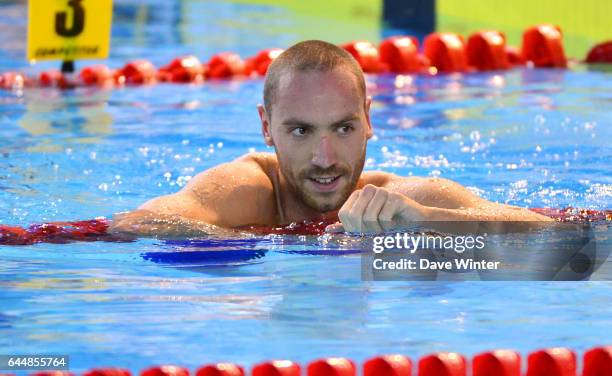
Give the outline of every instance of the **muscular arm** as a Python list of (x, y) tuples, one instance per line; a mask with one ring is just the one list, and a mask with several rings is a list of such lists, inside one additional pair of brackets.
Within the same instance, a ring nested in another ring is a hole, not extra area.
[(484, 199), (476, 195), (460, 184), (444, 178), (404, 178), (390, 174), (382, 186), (394, 192), (400, 193), (412, 199), (423, 206), (428, 220), (437, 221), (443, 220), (448, 221), (551, 221), (550, 218), (520, 207), (496, 203)]
[(459, 233), (471, 233), (479, 231), (494, 232), (507, 232), (526, 231), (546, 226), (551, 219), (522, 208), (490, 202), (477, 196), (462, 186), (447, 179), (431, 178), (403, 178), (392, 174), (376, 172), (364, 175), (366, 184), (363, 189), (354, 191), (339, 211), (339, 218), (342, 224), (332, 226), (327, 230), (334, 231), (341, 229), (352, 232), (381, 232), (406, 228), (425, 223), (436, 230)]
[(270, 206), (274, 203), (272, 182), (253, 157), (246, 156), (235, 161), (217, 166), (203, 172), (190, 181), (182, 190), (174, 194), (158, 197), (146, 202), (133, 212), (119, 214), (114, 217), (110, 232), (124, 233), (142, 236), (176, 237), (195, 236), (219, 232), (223, 228), (234, 228), (248, 225), (272, 223), (274, 210)]

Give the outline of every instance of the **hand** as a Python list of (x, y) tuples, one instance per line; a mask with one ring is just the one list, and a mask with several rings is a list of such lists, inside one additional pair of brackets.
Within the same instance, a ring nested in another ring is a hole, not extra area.
[(150, 231), (146, 231), (155, 222), (156, 216), (152, 212), (144, 210), (134, 210), (136, 211), (118, 213), (114, 215), (111, 223), (107, 231), (111, 234), (134, 235), (145, 235)]
[(338, 214), (340, 222), (327, 227), (325, 231), (332, 232), (381, 233), (408, 226), (412, 223), (425, 220), (426, 208), (415, 201), (401, 194), (369, 184), (362, 189), (354, 191), (341, 208)]

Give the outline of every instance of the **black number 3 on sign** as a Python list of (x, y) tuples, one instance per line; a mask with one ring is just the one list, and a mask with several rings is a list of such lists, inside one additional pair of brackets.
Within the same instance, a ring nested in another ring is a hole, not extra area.
[(73, 37), (77, 36), (82, 32), (84, 28), (85, 16), (85, 12), (81, 5), (82, 0), (68, 0), (68, 6), (72, 8), (73, 14), (72, 20), (72, 24), (70, 28), (68, 28), (67, 23), (67, 12), (57, 12), (55, 15), (55, 32), (59, 35), (65, 37)]

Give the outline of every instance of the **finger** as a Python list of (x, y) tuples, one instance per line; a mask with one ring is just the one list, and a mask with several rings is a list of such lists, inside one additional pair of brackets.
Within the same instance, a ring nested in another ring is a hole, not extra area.
[(384, 189), (378, 188), (367, 206), (363, 215), (363, 222), (365, 226), (364, 232), (373, 233), (379, 233), (384, 232), (383, 228), (379, 222), (379, 216), (383, 207), (388, 199), (388, 192)]
[(355, 201), (357, 201), (360, 195), (361, 191), (362, 190), (355, 190), (349, 197), (342, 206), (339, 212), (344, 211), (344, 212), (348, 212), (353, 205)]
[(411, 199), (402, 195), (400, 198), (401, 204), (398, 208), (398, 213), (396, 213), (396, 216), (408, 221), (412, 222), (416, 222), (421, 221), (424, 219), (423, 211), (422, 210), (423, 206)]
[(339, 222), (337, 222), (337, 223), (329, 225), (325, 228), (325, 232), (328, 233), (339, 233), (344, 232), (344, 228), (342, 224)]
[(355, 231), (355, 227), (353, 223), (353, 219), (350, 215), (350, 212), (353, 206), (354, 202), (358, 200), (362, 190), (355, 190), (350, 196), (340, 209), (338, 215), (340, 222), (343, 224), (346, 231), (351, 232)]
[(384, 231), (389, 231), (394, 229), (396, 225), (394, 218), (398, 212), (398, 207), (399, 201), (393, 194), (389, 194), (387, 199), (382, 208), (379, 214), (379, 222)]
[(365, 226), (363, 222), (363, 216), (366, 209), (376, 192), (377, 188), (372, 185), (366, 185), (362, 190), (360, 194), (358, 199), (352, 206), (349, 212), (350, 221), (354, 227), (356, 232), (362, 232)]

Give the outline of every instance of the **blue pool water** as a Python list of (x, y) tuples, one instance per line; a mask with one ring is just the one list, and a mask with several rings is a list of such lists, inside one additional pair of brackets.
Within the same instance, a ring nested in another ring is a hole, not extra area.
[[(403, 353), (415, 357), (434, 351), (458, 351), (468, 355), (492, 348), (514, 348), (524, 353), (545, 346), (567, 346), (580, 350), (608, 342), (612, 326), (612, 285), (608, 282), (427, 282), (362, 282), (359, 255), (312, 255), (322, 248), (318, 238), (259, 237), (247, 240), (226, 240), (203, 249), (232, 251), (229, 261), (201, 267), (202, 261), (165, 264), (158, 255), (181, 250), (149, 238), (130, 243), (41, 244), (21, 247), (0, 246), (0, 354), (70, 353), (73, 370), (80, 371), (93, 366), (112, 365), (138, 370), (153, 364), (172, 363), (194, 368), (206, 362), (231, 361), (247, 365), (269, 358), (286, 358), (304, 362), (323, 356), (346, 356), (359, 361), (378, 353)], [(87, 219), (132, 209), (152, 197), (176, 191), (200, 171), (252, 151), (269, 151), (262, 142), (255, 106), (261, 100), (262, 80), (206, 83), (200, 86), (163, 85), (106, 91), (87, 88), (63, 93), (51, 89), (0, 93), (0, 224), (21, 225), (46, 221)], [(440, 176), (456, 180), (487, 199), (527, 207), (612, 209), (612, 126), (612, 74), (577, 67), (571, 70), (514, 70), (509, 72), (431, 77), (368, 76), (369, 91), (374, 97), (372, 116), (376, 137), (369, 143), (366, 169), (381, 169), (403, 175)], [(216, 2), (117, 2), (110, 65), (116, 68), (131, 58), (148, 57), (158, 66), (183, 53), (194, 53), (204, 61), (216, 51), (231, 50), (248, 57), (261, 48), (290, 45), (301, 32), (303, 19), (281, 8)], [(1, 3), (0, 8), (0, 68), (36, 71), (55, 64), (27, 67), (22, 60), (26, 8), (22, 5)], [(266, 19), (268, 27), (248, 28)]]

